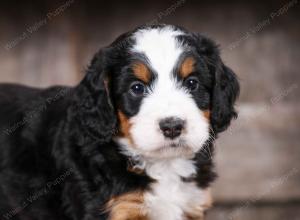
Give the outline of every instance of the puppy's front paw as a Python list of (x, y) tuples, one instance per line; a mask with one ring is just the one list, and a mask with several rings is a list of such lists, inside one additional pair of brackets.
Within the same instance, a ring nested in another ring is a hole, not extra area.
[(109, 220), (149, 220), (146, 214), (146, 210), (144, 204), (144, 197), (143, 192), (137, 191), (135, 192), (131, 192), (114, 198), (110, 200), (107, 204), (106, 210), (109, 214)]

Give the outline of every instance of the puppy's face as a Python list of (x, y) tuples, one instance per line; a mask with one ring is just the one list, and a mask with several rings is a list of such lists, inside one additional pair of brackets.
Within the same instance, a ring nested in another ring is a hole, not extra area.
[[(188, 157), (193, 157), (202, 147), (209, 138), (211, 129), (218, 133), (217, 126), (214, 130), (212, 123), (219, 124), (221, 119), (217, 119), (216, 114), (220, 115), (220, 110), (214, 113), (213, 107), (217, 89), (218, 78), (224, 77), (224, 84), (228, 77), (217, 76), (218, 69), (224, 71), (215, 46), (211, 41), (192, 34), (182, 29), (171, 26), (160, 26), (139, 28), (118, 38), (107, 50), (106, 57), (107, 72), (109, 79), (109, 88), (111, 101), (118, 118), (119, 133), (114, 137), (124, 148), (127, 153), (153, 158)], [(233, 104), (235, 97), (224, 97), (224, 104), (229, 106), (223, 110), (232, 112), (221, 112), (221, 114), (228, 114), (229, 122), (234, 113)], [(225, 119), (226, 123), (221, 126), (226, 127), (228, 123), (228, 119)], [(232, 75), (235, 81), (234, 73)]]
[(129, 61), (126, 65), (122, 67), (118, 79), (117, 90), (120, 90), (117, 96), (117, 108), (122, 134), (121, 140), (128, 150), (133, 151), (137, 154), (150, 157), (161, 157), (190, 156), (197, 152), (209, 137), (209, 119), (210, 91), (212, 87), (212, 79), (209, 74), (205, 63), (192, 48), (182, 44), (178, 37), (184, 33), (167, 28), (162, 30), (156, 29), (141, 30), (133, 34), (134, 42), (129, 50)]

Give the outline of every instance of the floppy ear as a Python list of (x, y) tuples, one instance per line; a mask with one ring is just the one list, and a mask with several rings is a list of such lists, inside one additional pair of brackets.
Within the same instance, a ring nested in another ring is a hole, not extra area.
[(237, 116), (234, 106), (235, 101), (239, 94), (239, 84), (237, 78), (235, 74), (231, 69), (224, 65), (219, 57), (217, 63), (215, 66), (215, 76), (213, 92), (212, 98), (211, 115), (211, 121), (213, 130), (217, 133), (224, 131), (230, 124), (232, 118), (236, 118)]
[(85, 142), (87, 137), (89, 141), (90, 140), (97, 140), (101, 142), (106, 142), (111, 140), (112, 136), (116, 131), (116, 125), (117, 121), (116, 116), (114, 109), (113, 104), (110, 98), (110, 82), (108, 70), (107, 65), (107, 61), (105, 57), (105, 50), (102, 50), (96, 54), (88, 68), (87, 73), (85, 77), (79, 85), (77, 89), (76, 98), (76, 119), (80, 126), (80, 128), (85, 135)]
[(208, 38), (202, 35), (198, 34), (194, 34), (193, 36), (196, 42), (197, 47), (197, 51), (207, 62), (208, 68), (213, 79), (213, 89), (211, 107), (211, 124), (214, 132), (217, 133), (224, 131), (230, 124), (231, 119), (237, 117), (237, 114), (234, 108), (234, 104), (239, 94), (239, 84), (237, 78), (235, 74), (231, 69), (224, 65), (220, 57), (218, 47), (215, 42)]

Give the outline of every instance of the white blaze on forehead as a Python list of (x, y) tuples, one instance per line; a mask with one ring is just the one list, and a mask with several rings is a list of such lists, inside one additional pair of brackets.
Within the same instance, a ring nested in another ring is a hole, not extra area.
[(155, 29), (144, 29), (140, 30), (133, 35), (137, 43), (132, 48), (134, 52), (144, 53), (150, 62), (151, 67), (159, 74), (169, 75), (173, 69), (177, 62), (180, 55), (183, 51), (182, 45), (177, 41), (176, 36), (184, 34), (184, 33), (178, 30), (174, 30), (171, 26), (167, 26), (167, 27)]

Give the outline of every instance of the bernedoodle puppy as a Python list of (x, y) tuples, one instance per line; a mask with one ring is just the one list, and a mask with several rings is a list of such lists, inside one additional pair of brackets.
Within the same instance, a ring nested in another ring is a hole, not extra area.
[(121, 35), (110, 45), (102, 49), (95, 55), (88, 68), (85, 78), (75, 87), (63, 87), (57, 86), (46, 89), (39, 89), (9, 84), (0, 84), (0, 209), (1, 219), (28, 220), (163, 220), (198, 220), (203, 218), (204, 212), (211, 204), (209, 185), (215, 178), (212, 158), (214, 138), (229, 126), (231, 119), (237, 116), (234, 105), (239, 92), (239, 85), (235, 74), (221, 60), (217, 46), (212, 40), (199, 34), (192, 33), (180, 27), (169, 25), (146, 25)]

